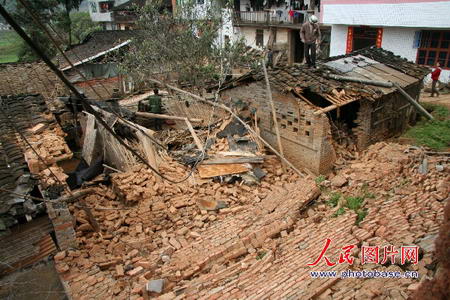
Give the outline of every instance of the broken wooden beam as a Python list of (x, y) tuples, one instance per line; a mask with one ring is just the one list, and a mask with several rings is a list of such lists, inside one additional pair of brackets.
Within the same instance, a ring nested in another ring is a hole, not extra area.
[(188, 129), (193, 137), (195, 143), (197, 147), (200, 151), (203, 151), (203, 145), (197, 135), (192, 125), (188, 119), (186, 118), (184, 118), (184, 120), (188, 128)]
[[(158, 114), (145, 112), (135, 112), (136, 116), (138, 116), (146, 118), (167, 119), (170, 120), (178, 120), (183, 121), (187, 118), (184, 117), (174, 116), (162, 114)], [(192, 118), (188, 118), (190, 122), (199, 123), (203, 122), (203, 119)]]
[(197, 168), (201, 179), (202, 178), (210, 178), (218, 176), (223, 176), (236, 174), (248, 172), (250, 169), (251, 171), (251, 165), (247, 164), (217, 164), (213, 165), (198, 165)]
[(224, 158), (218, 158), (206, 160), (202, 162), (202, 165), (227, 164), (246, 163), (263, 163), (265, 158), (261, 157), (226, 157)]

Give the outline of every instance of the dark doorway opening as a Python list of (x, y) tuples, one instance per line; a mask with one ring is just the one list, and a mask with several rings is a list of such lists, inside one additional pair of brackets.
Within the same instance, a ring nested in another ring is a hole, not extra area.
[(354, 129), (359, 125), (356, 122), (360, 108), (360, 101), (355, 101), (337, 109), (333, 110), (328, 113), (329, 119), (330, 117), (331, 129), (333, 138), (338, 144), (346, 146), (346, 147), (356, 145), (357, 139), (354, 133)]
[(375, 46), (376, 46), (378, 28), (364, 27), (354, 27), (353, 30), (353, 50), (357, 50), (368, 47)]
[(294, 63), (302, 63), (304, 58), (304, 45), (301, 41), (299, 33), (301, 32), (298, 30), (293, 30), (291, 31), (292, 49), (293, 56), (292, 58)]

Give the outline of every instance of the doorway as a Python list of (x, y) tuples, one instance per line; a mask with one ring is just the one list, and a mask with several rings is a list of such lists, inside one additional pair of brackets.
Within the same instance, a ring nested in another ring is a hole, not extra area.
[(357, 50), (368, 47), (375, 46), (377, 45), (378, 28), (364, 27), (354, 27), (353, 30), (353, 50)]
[(291, 30), (290, 35), (291, 33), (291, 58), (293, 63), (302, 63), (304, 59), (304, 45), (301, 41), (300, 36), (300, 31), (298, 30)]

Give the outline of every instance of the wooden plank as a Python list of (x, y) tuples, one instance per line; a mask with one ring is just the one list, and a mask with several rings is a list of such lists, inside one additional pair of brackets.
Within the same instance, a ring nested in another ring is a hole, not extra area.
[[(159, 171), (159, 170), (156, 157), (156, 152), (152, 141), (145, 134), (140, 131), (136, 131), (136, 134), (141, 144), (145, 154), (146, 158), (149, 163), (155, 170)], [(154, 177), (159, 179), (159, 176)]]
[(95, 122), (96, 124), (95, 117), (91, 114), (87, 114), (87, 119), (86, 130), (84, 135), (84, 139), (82, 151), (82, 156), (89, 166), (93, 160), (99, 155), (98, 148), (98, 131), (95, 127)]
[(396, 79), (397, 79), (396, 82), (402, 85), (407, 86), (414, 83), (418, 81), (418, 79), (403, 73), (399, 71), (382, 64), (378, 64), (376, 65), (372, 65), (372, 67), (376, 69), (384, 72), (389, 74)]
[(194, 139), (195, 144), (196, 144), (198, 149), (201, 151), (203, 151), (203, 145), (194, 130), (191, 123), (190, 122), (186, 117), (184, 120), (190, 132)]
[(201, 165), (197, 166), (198, 171), (201, 178), (212, 178), (212, 177), (228, 175), (235, 174), (244, 173), (250, 170), (251, 166), (247, 164), (218, 164), (216, 165)]
[[(171, 120), (179, 120), (183, 121), (187, 118), (183, 117), (175, 116), (161, 114), (157, 114), (145, 112), (135, 112), (136, 116), (138, 116), (148, 118), (166, 119)], [(191, 118), (188, 120), (191, 122), (195, 122), (200, 123), (204, 121), (202, 119), (192, 118)]]
[(261, 157), (254, 156), (256, 157), (231, 157), (219, 158), (211, 159), (203, 161), (202, 165), (226, 164), (234, 164), (239, 163), (237, 164), (244, 163), (263, 163), (264, 159), (264, 158), (260, 156)]

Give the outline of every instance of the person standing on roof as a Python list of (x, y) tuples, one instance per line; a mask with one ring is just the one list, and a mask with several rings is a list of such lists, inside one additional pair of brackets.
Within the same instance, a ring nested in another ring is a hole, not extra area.
[(439, 91), (437, 88), (439, 77), (441, 73), (440, 63), (438, 61), (436, 64), (436, 68), (432, 72), (431, 74), (432, 82), (431, 97), (434, 97), (435, 92), (436, 93), (438, 98), (439, 96)]
[(300, 37), (305, 46), (304, 48), (306, 60), (308, 67), (316, 67), (316, 44), (321, 38), (321, 34), (318, 22), (318, 18), (316, 16), (312, 15), (307, 22), (302, 25), (300, 32)]

